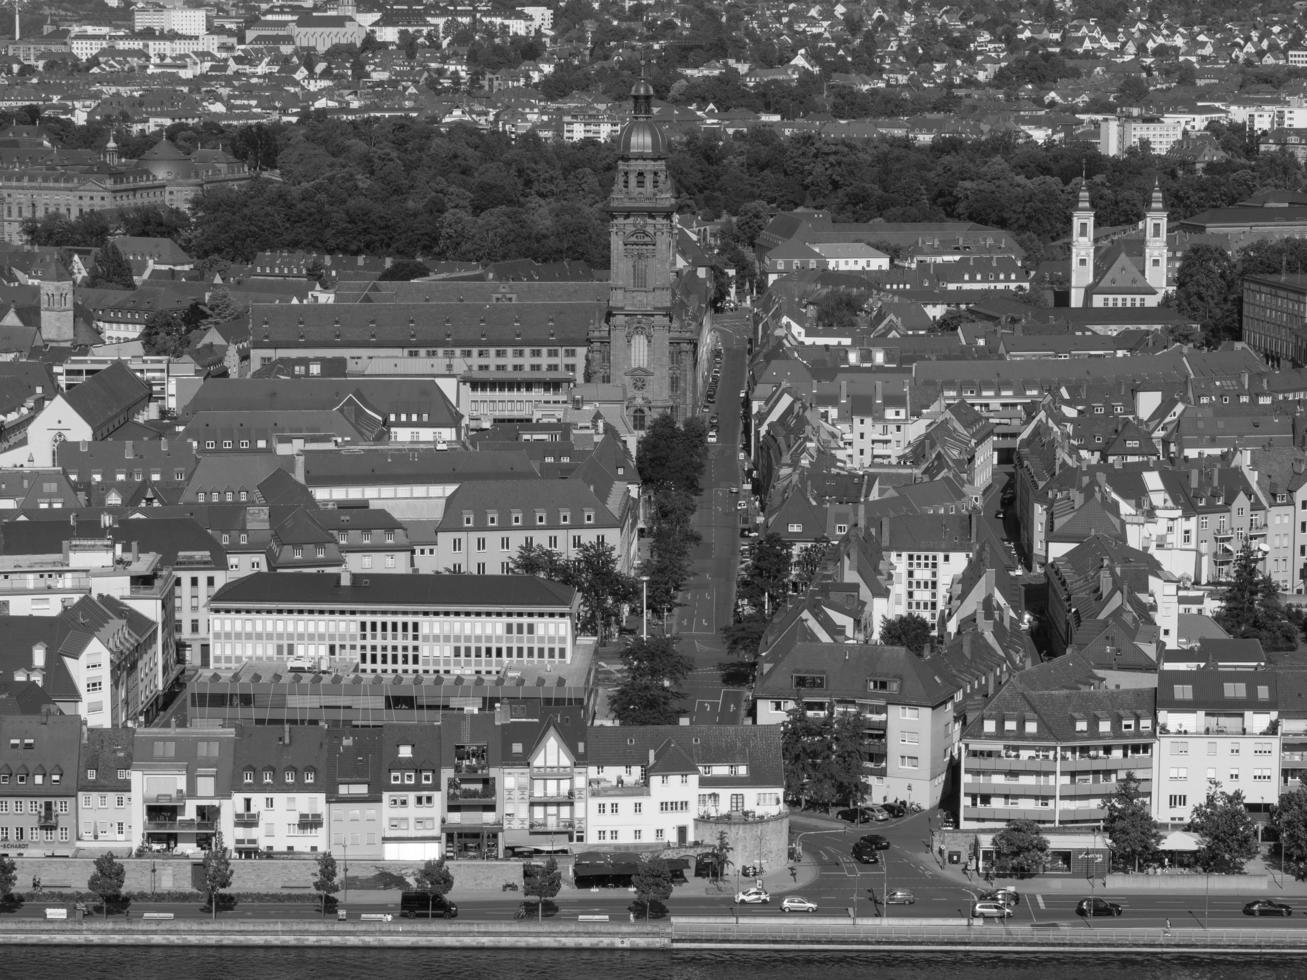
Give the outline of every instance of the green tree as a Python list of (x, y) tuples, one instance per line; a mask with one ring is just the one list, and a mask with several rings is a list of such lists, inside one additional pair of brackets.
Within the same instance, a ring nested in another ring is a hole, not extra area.
[(214, 836), (211, 844), (202, 861), (202, 876), (205, 890), (212, 915), (215, 920), (220, 893), (230, 887), (233, 877), (229, 850), (225, 846), (222, 834), (218, 832)]
[(130, 263), (111, 241), (98, 250), (90, 274), (90, 287), (101, 288), (133, 290), (137, 287)]
[(882, 645), (901, 646), (916, 654), (922, 653), (934, 634), (931, 624), (923, 617), (915, 613), (908, 613), (895, 617), (882, 617), (879, 641)]
[(1274, 580), (1260, 569), (1264, 559), (1246, 542), (1236, 557), (1230, 579), (1219, 595), (1223, 607), (1213, 616), (1218, 624), (1233, 637), (1258, 639), (1268, 651), (1296, 650), (1299, 631), (1287, 613)]
[(645, 919), (652, 917), (652, 907), (655, 902), (661, 905), (669, 899), (673, 889), (671, 873), (666, 860), (655, 855), (646, 854), (642, 858), (632, 878), (637, 902), (643, 904)]
[(1143, 76), (1136, 74), (1130, 74), (1125, 77), (1119, 87), (1117, 93), (1118, 101), (1125, 105), (1142, 105), (1149, 97), (1151, 89), (1147, 81)]
[(95, 858), (93, 872), (88, 880), (87, 888), (101, 899), (103, 911), (106, 917), (110, 903), (120, 899), (125, 881), (126, 870), (122, 863), (109, 851)]
[(1105, 812), (1102, 828), (1110, 843), (1113, 855), (1137, 872), (1141, 864), (1149, 860), (1156, 854), (1162, 838), (1158, 823), (1152, 816), (1148, 800), (1140, 791), (1141, 781), (1132, 770), (1119, 779), (1114, 792), (1104, 797), (1102, 802)]
[(1021, 877), (1030, 877), (1043, 872), (1047, 863), (1049, 843), (1036, 822), (1029, 820), (1010, 820), (1004, 829), (994, 835), (992, 842), (996, 867), (1003, 872)]
[(17, 870), (15, 862), (6, 854), (0, 854), (0, 906), (10, 901), (17, 878)]
[(801, 805), (813, 804), (830, 808), (841, 805), (858, 805), (865, 797), (865, 784), (862, 777), (865, 754), (862, 747), (863, 735), (860, 721), (856, 716), (828, 714), (812, 717), (803, 702), (803, 690), (795, 691), (796, 705), (788, 714), (782, 729), (782, 753), (786, 783), (786, 797), (800, 801)]
[(753, 558), (744, 581), (739, 588), (739, 595), (768, 616), (782, 605), (788, 592), (788, 585), (792, 572), (792, 544), (774, 532), (768, 532), (755, 540)]
[(620, 657), (624, 668), (622, 681), (610, 692), (610, 711), (620, 725), (647, 725), (676, 724), (679, 714), (679, 706), (684, 697), (680, 686), (692, 669), (693, 663), (677, 650), (678, 638), (673, 635), (634, 640), (622, 650)]
[(187, 351), (189, 334), (202, 319), (205, 313), (193, 302), (189, 308), (154, 311), (147, 318), (140, 337), (146, 354), (179, 357)]
[[(1296, 789), (1282, 793), (1272, 815), (1272, 825), (1278, 830), (1283, 866), (1299, 880), (1307, 879), (1307, 788), (1300, 784)], [(0, 871), (0, 895), (3, 895), (3, 873)]]
[(426, 277), (431, 274), (431, 269), (423, 262), (412, 259), (401, 259), (392, 264), (382, 272), (378, 278), (379, 281), (410, 281)]
[(315, 874), (312, 882), (314, 890), (320, 894), (322, 914), (325, 917), (329, 897), (335, 895), (340, 889), (338, 874), (337, 863), (332, 853), (328, 851), (321, 854), (317, 861)]
[(601, 542), (588, 542), (580, 547), (573, 559), (565, 564), (563, 582), (576, 590), (581, 597), (580, 626), (583, 631), (592, 632), (602, 644), (616, 627), (622, 607), (640, 598), (640, 586), (638, 580), (618, 570), (616, 552), (612, 546)]
[(718, 831), (717, 839), (712, 850), (713, 870), (713, 878), (719, 885), (729, 868), (733, 866), (730, 856), (734, 849), (730, 841), (727, 831), (723, 828)]
[(794, 556), (793, 569), (800, 588), (805, 589), (814, 579), (831, 547), (831, 542), (824, 535), (819, 537), (816, 541), (800, 549), (798, 554)]
[(532, 575), (556, 581), (562, 581), (565, 574), (565, 561), (557, 551), (535, 543), (523, 543), (510, 561), (509, 567), (511, 574)]
[(728, 653), (748, 661), (756, 659), (764, 635), (769, 621), (758, 611), (750, 613), (730, 625), (723, 627), (721, 631)]
[(431, 914), (435, 897), (447, 895), (452, 889), (454, 880), (444, 858), (428, 860), (415, 874), (414, 879), (416, 889), (427, 894), (428, 898), (428, 918)]
[(537, 909), (538, 921), (542, 921), (544, 904), (548, 900), (553, 899), (561, 890), (562, 878), (556, 859), (549, 855), (544, 865), (530, 865), (524, 884), (524, 895), (537, 898)]
[(1238, 296), (1240, 288), (1237, 268), (1229, 253), (1218, 245), (1198, 244), (1185, 251), (1177, 271), (1176, 290), (1176, 304), (1179, 311), (1200, 326), (1206, 346), (1216, 346), (1228, 339), (1238, 339), (1241, 329), (1238, 319)]
[(1200, 846), (1196, 856), (1200, 866), (1207, 873), (1239, 874), (1243, 872), (1244, 864), (1258, 853), (1258, 840), (1257, 827), (1246, 809), (1242, 791), (1227, 792), (1222, 790), (1218, 781), (1210, 779), (1208, 793), (1205, 800), (1194, 807), (1188, 828), (1199, 835)]

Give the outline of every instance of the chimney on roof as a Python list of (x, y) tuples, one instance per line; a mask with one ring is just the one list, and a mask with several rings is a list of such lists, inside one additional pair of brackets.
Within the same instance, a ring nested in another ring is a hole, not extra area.
[(39, 641), (31, 647), (31, 669), (35, 671), (44, 671), (46, 663), (46, 655), (47, 647), (45, 643)]
[(342, 588), (348, 588), (352, 587), (352, 572), (348, 567), (344, 567), (340, 570), (339, 579), (339, 583)]
[(880, 520), (879, 534), (881, 546), (884, 547), (888, 537), (889, 519), (883, 516)]
[(648, 752), (648, 762), (651, 767), (655, 763), (655, 748), (650, 748)]
[(290, 725), (288, 721), (283, 723), (283, 745), (288, 746), (291, 742)]
[(306, 471), (304, 455), (302, 449), (294, 454), (294, 476), (297, 482), (302, 484), (306, 484)]
[(133, 451), (134, 447), (132, 440), (124, 440), (124, 459), (133, 459), (135, 455)]
[(962, 641), (962, 650), (964, 655), (967, 659), (971, 659), (973, 655), (973, 642), (974, 634), (969, 631), (963, 634)]
[(1099, 572), (1099, 592), (1100, 598), (1105, 596), (1111, 591), (1112, 585), (1112, 575), (1110, 566), (1107, 559), (1103, 557)]

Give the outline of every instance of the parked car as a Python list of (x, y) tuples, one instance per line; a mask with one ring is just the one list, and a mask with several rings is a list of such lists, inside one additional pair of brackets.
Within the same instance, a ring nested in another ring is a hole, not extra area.
[(905, 816), (907, 812), (907, 808), (900, 803), (887, 801), (879, 805), (891, 818), (897, 818)]
[(904, 905), (910, 905), (915, 904), (915, 897), (914, 893), (906, 889), (895, 889), (888, 894), (885, 900), (886, 904), (893, 905), (899, 904)]
[(758, 887), (752, 887), (736, 894), (734, 900), (736, 904), (762, 904), (770, 902), (770, 895), (766, 890)]
[(1005, 919), (1013, 915), (1013, 910), (1001, 902), (983, 901), (977, 901), (972, 905), (971, 918), (992, 918)]
[(873, 822), (878, 819), (875, 815), (875, 811), (873, 807), (864, 806), (862, 807), (852, 807), (839, 810), (835, 814), (838, 819), (853, 823)]
[(1101, 898), (1095, 897), (1080, 900), (1076, 907), (1076, 913), (1082, 916), (1105, 917), (1120, 917), (1123, 910), (1121, 905)]
[(878, 850), (886, 850), (890, 848), (890, 844), (889, 840), (882, 836), (877, 834), (869, 834), (860, 838), (860, 843), (865, 843)]
[(812, 913), (818, 910), (817, 904), (805, 898), (798, 896), (788, 896), (782, 902), (780, 906), (783, 912), (805, 912)]
[(1249, 902), (1243, 908), (1243, 914), (1253, 916), (1275, 916), (1288, 917), (1292, 915), (1292, 907), (1284, 903), (1269, 899), (1262, 899)]

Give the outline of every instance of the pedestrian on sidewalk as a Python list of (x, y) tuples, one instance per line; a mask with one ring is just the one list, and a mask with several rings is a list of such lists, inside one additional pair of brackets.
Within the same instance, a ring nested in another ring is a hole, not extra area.
[(797, 868), (791, 865), (788, 869), (790, 875), (793, 882), (797, 883)]

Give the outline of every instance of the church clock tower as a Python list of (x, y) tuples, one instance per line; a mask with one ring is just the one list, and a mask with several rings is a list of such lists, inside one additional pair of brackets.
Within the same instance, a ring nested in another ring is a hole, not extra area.
[(634, 430), (642, 431), (657, 414), (668, 411), (678, 420), (685, 418), (691, 403), (696, 332), (677, 325), (673, 315), (674, 219), (676, 204), (667, 164), (667, 139), (658, 125), (651, 120), (653, 91), (647, 80), (639, 79), (632, 92), (634, 114), (619, 135), (619, 155), (615, 184), (609, 200), (611, 286), (608, 318), (591, 341), (592, 377), (624, 386), (626, 414)]

